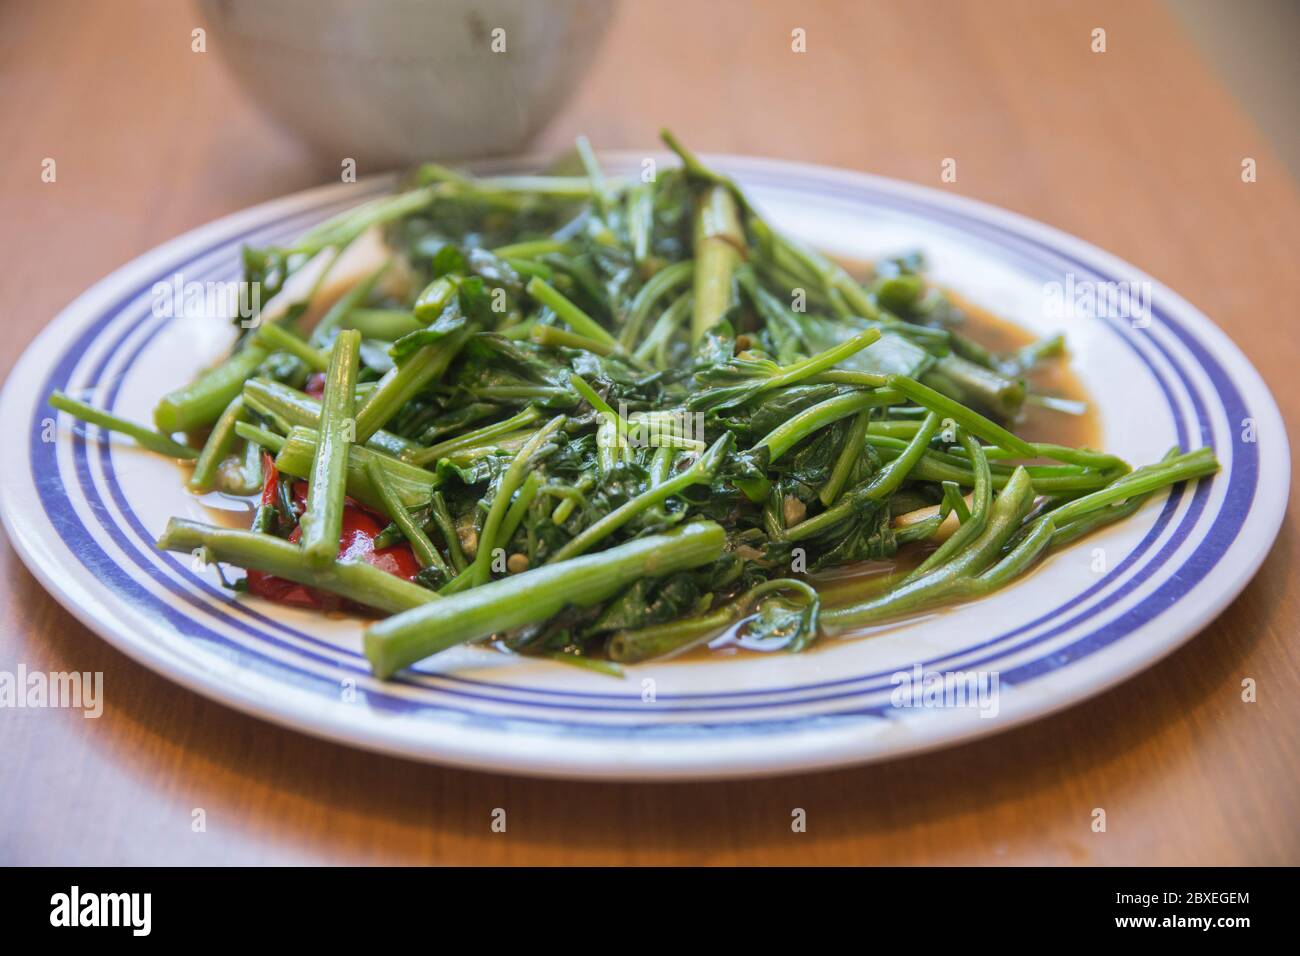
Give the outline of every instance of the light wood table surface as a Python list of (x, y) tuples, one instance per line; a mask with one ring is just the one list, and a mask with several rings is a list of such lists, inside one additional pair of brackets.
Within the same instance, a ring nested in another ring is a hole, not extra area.
[[(1260, 575), (1214, 625), (1157, 666), (1106, 694), (1041, 722), (960, 748), (870, 767), (784, 779), (693, 785), (598, 785), (522, 779), (424, 766), (351, 750), (274, 727), (178, 688), (110, 648), (47, 597), (7, 544), (0, 542), (0, 669), (104, 671), (106, 714), (96, 722), (69, 711), (0, 710), (0, 863), (87, 863), (836, 864), (855, 863), (1300, 864), (1300, 671), (1297, 666), (1296, 520), (1292, 514)], [(1266, 377), (1288, 418), (1300, 408), (1298, 189), (1246, 116), (1206, 67), (1159, 2), (700, 3), (626, 2), (583, 87), (536, 145), (556, 149), (583, 131), (601, 148), (652, 148), (658, 127), (669, 125), (698, 150), (772, 156), (860, 169), (937, 187), (943, 157), (958, 159), (958, 183), (941, 187), (1012, 209), (1086, 238), (1151, 272), (1225, 327)], [(6, 373), (41, 327), (82, 289), (157, 243), (228, 212), (338, 176), (337, 161), (322, 164), (259, 116), (239, 94), (215, 56), (189, 52), (197, 15), (185, 3), (0, 2), (0, 366)], [(1090, 52), (1091, 28), (1107, 29), (1108, 52)], [(42, 158), (57, 158), (57, 183), (40, 182)], [(807, 53), (790, 53), (792, 28), (807, 30)], [(1242, 157), (1257, 159), (1258, 182), (1241, 182)], [(1092, 808), (1107, 809), (1107, 833), (1090, 831)], [(1241, 702), (1242, 678), (1257, 680), (1258, 703)], [(807, 810), (807, 833), (790, 832), (793, 807)], [(508, 833), (490, 831), (495, 807), (508, 810)], [(206, 810), (207, 832), (191, 833), (191, 809)]]

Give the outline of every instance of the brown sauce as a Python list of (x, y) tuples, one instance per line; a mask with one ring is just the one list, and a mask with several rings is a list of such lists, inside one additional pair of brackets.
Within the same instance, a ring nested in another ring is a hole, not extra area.
[(256, 508), (256, 500), (254, 496), (239, 496), (215, 490), (192, 495), (193, 500), (202, 506), (208, 520), (213, 524), (232, 530), (247, 530), (251, 528)]
[[(1100, 423), (1093, 402), (1071, 367), (1067, 338), (1065, 355), (1042, 362), (1025, 376), (1027, 384), (1033, 392), (1085, 404), (1085, 414), (1075, 415), (1026, 402), (1021, 419), (1011, 425), (1016, 434), (1028, 441), (1100, 449), (1102, 445)], [(1028, 331), (973, 304), (956, 294), (948, 292), (950, 299), (961, 308), (966, 317), (960, 328), (961, 333), (996, 353), (1012, 352), (1034, 341), (1036, 337)]]
[[(1083, 404), (1086, 408), (1084, 415), (1074, 415), (1025, 402), (1020, 421), (1011, 424), (1012, 430), (1027, 441), (1100, 449), (1102, 438), (1099, 420), (1090, 397), (1070, 366), (1069, 343), (1067, 335), (1065, 356), (1044, 361), (1026, 375), (1026, 383), (1032, 392)], [(1035, 334), (996, 314), (975, 304), (954, 290), (944, 289), (948, 298), (965, 315), (965, 321), (953, 328), (995, 354), (1011, 353), (1035, 341)], [(840, 257), (832, 257), (860, 283), (868, 284), (876, 273), (872, 261)]]

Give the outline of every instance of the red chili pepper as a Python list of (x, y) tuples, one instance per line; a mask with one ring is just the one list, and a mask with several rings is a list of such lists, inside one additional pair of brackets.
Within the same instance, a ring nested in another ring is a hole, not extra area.
[(316, 372), (309, 375), (304, 386), (305, 393), (315, 398), (320, 399), (323, 395), (326, 377), (325, 373), (321, 372)]
[(261, 497), (261, 504), (265, 506), (275, 506), (278, 502), (278, 471), (270, 454), (263, 450), (262, 459), (264, 482)]
[[(420, 566), (409, 545), (404, 542), (376, 551), (373, 540), (382, 532), (385, 525), (380, 518), (349, 498), (345, 504), (340, 540), (339, 557), (349, 560), (362, 560), (382, 570), (410, 581), (420, 570)], [(249, 592), (269, 600), (293, 606), (330, 610), (338, 609), (346, 603), (334, 595), (263, 572), (250, 570), (247, 574)], [(299, 480), (292, 484), (292, 497), (295, 511), (300, 515), (305, 508), (307, 482)], [(270, 493), (272, 504), (278, 499), (275, 483), (278, 479), (272, 464), (267, 471), (267, 482), (263, 492), (263, 502)], [(296, 544), (301, 537), (301, 527), (296, 527), (287, 540)]]
[(403, 542), (377, 551), (374, 546), (375, 539), (383, 530), (385, 524), (361, 507), (350, 501), (344, 509), (339, 557), (348, 560), (362, 560), (389, 573), (408, 580), (419, 572), (420, 566), (408, 544)]
[(306, 586), (258, 570), (248, 570), (246, 579), (249, 593), (274, 602), (291, 606), (315, 609), (336, 609), (340, 603), (336, 597)]

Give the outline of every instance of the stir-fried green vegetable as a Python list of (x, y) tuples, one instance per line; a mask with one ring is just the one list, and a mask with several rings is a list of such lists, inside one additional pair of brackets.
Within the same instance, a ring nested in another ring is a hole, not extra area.
[[(960, 333), (961, 306), (928, 282), (914, 255), (876, 262), (869, 282), (773, 228), (737, 187), (664, 134), (683, 164), (646, 183), (611, 180), (582, 140), (574, 175), (475, 178), (428, 164), (414, 172), (404, 190), (321, 224), (289, 248), (245, 250), (245, 280), (260, 283), (265, 301), (310, 267), (313, 290), (244, 332), (228, 359), (158, 402), (153, 431), (56, 392), (52, 406), (167, 456), (194, 460), (191, 490), (263, 495), (253, 529), (238, 531), (174, 519), (157, 544), (245, 568), (253, 593), (303, 603), (327, 595), (393, 615), (368, 627), (364, 650), (381, 678), (459, 643), (490, 640), (510, 652), (611, 668), (672, 654), (722, 635), (751, 649), (800, 651), (821, 638), (989, 593), (1020, 576), (1050, 551), (1132, 513), (1155, 493), (1218, 469), (1211, 450), (1175, 451), (1139, 470), (1101, 451), (1026, 441), (1015, 433), (1025, 405), (1070, 410), (1075, 403), (1031, 392), (1025, 372), (1064, 354), (1059, 336), (998, 356)], [(912, 567), (859, 586), (843, 576), (818, 593), (818, 571), (897, 556), (914, 552)], [(356, 268), (335, 298), (314, 302), (359, 238), (379, 231), (385, 256)], [(207, 431), (201, 449), (177, 434)]]

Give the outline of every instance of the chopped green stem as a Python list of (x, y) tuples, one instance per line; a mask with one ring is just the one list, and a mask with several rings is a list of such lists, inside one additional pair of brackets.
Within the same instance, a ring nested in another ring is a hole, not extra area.
[(420, 392), (443, 375), (470, 335), (468, 328), (454, 330), (437, 342), (423, 346), (407, 357), (402, 364), (385, 373), (356, 414), (356, 442), (363, 443), (386, 424), (397, 412)]
[[(625, 192), (625, 218), (632, 248), (633, 260), (639, 265), (645, 264), (650, 256), (653, 241), (654, 219), (654, 198), (655, 182), (653, 180), (634, 185)], [(634, 339), (624, 339), (624, 344), (629, 347)]]
[(690, 282), (694, 272), (694, 260), (687, 259), (663, 268), (647, 281), (632, 301), (625, 324), (620, 332), (619, 340), (624, 349), (633, 349), (640, 337), (641, 331), (653, 307), (666, 295)]
[(266, 449), (273, 454), (277, 454), (286, 442), (285, 437), (260, 427), (239, 420), (234, 426), (235, 434), (247, 441)]
[(681, 160), (683, 167), (690, 177), (709, 183), (725, 185), (734, 191), (736, 201), (748, 207), (744, 196), (731, 180), (704, 165), (697, 155), (683, 144), (668, 129), (661, 129), (660, 134), (661, 139)]
[(1149, 493), (1135, 496), (1122, 503), (1104, 507), (1072, 520), (1063, 526), (1058, 527), (1054, 526), (1050, 547), (1054, 549), (1059, 548), (1089, 534), (1098, 529), (1128, 517), (1141, 507), (1151, 497)]
[(1056, 528), (1050, 515), (1033, 525), (1032, 529), (1005, 557), (992, 567), (982, 572), (975, 580), (978, 588), (985, 592), (999, 588), (1028, 569), (1050, 544)]
[(828, 292), (833, 303), (838, 301), (842, 303), (838, 311), (843, 315), (855, 315), (870, 319), (878, 319), (881, 314), (866, 292), (845, 269), (823, 255), (792, 238), (772, 231), (764, 222), (763, 226), (777, 254), (798, 271), (817, 279)]
[(451, 277), (441, 276), (430, 283), (418, 296), (413, 307), (413, 314), (417, 320), (427, 325), (437, 319), (458, 293), (459, 286)]
[(630, 500), (591, 525), (556, 552), (548, 563), (553, 564), (563, 562), (587, 551), (639, 514), (694, 485), (711, 481), (734, 441), (734, 435), (727, 433), (720, 438), (686, 470)]
[(465, 577), (468, 583), (478, 587), (490, 579), (493, 549), (498, 546), (497, 535), (511, 500), (529, 472), (534, 457), (550, 440), (566, 421), (564, 414), (552, 419), (534, 434), (521, 449), (501, 476), (496, 492), (479, 536), (478, 551), (473, 565)]
[(615, 346), (558, 327), (538, 323), (531, 326), (530, 339), (543, 347), (581, 349), (605, 357), (615, 353)]
[(1015, 353), (1012, 363), (1016, 370), (1023, 372), (1032, 369), (1043, 361), (1050, 358), (1058, 358), (1064, 356), (1066, 351), (1065, 339), (1061, 332), (1050, 336), (1038, 339), (1022, 347)]
[(637, 663), (682, 652), (700, 644), (720, 633), (734, 620), (736, 612), (733, 606), (728, 605), (698, 616), (685, 618), (637, 629), (618, 631), (608, 639), (607, 652), (613, 661), (628, 664)]
[(538, 302), (548, 307), (577, 333), (614, 349), (618, 347), (617, 341), (605, 328), (552, 286), (537, 277), (532, 277), (526, 287), (527, 293)]
[(937, 513), (929, 517), (911, 522), (905, 526), (897, 528), (895, 532), (895, 541), (900, 546), (915, 542), (928, 540), (936, 534), (944, 522), (946, 515)]
[(556, 273), (548, 264), (528, 259), (508, 258), (504, 260), (516, 273), (525, 278), (537, 277), (547, 282), (553, 282)]
[(267, 351), (260, 347), (249, 344), (217, 366), (204, 372), (192, 383), (167, 394), (154, 409), (154, 421), (159, 430), (168, 434), (190, 431), (213, 424), (229, 404), (241, 391), (244, 381), (252, 375), (267, 357)]
[[(1100, 471), (1114, 471), (1123, 472), (1130, 469), (1129, 464), (1117, 456), (1084, 448), (1073, 448), (1052, 443), (1030, 443), (1035, 458), (1045, 458), (1064, 463)], [(1021, 458), (1015, 451), (995, 446), (985, 446), (984, 451), (987, 458), (992, 461)], [(964, 456), (964, 452), (954, 449), (953, 454), (960, 458)]]
[(309, 563), (322, 567), (333, 561), (337, 554), (341, 535), (349, 453), (355, 430), (354, 405), (360, 334), (353, 329), (339, 332), (334, 342), (322, 398), (322, 412), (315, 457), (309, 481), (306, 509), (300, 520), (302, 532), (301, 545)]
[(219, 467), (231, 450), (236, 438), (235, 425), (246, 416), (242, 396), (237, 396), (231, 402), (213, 427), (196, 461), (187, 485), (190, 490), (197, 493), (211, 491), (216, 481)]
[[(928, 608), (967, 595), (970, 588), (969, 579), (978, 575), (994, 563), (1003, 545), (1015, 531), (1034, 500), (1029, 478), (1023, 469), (1018, 469), (1007, 486), (994, 502), (987, 525), (979, 536), (957, 556), (922, 575), (910, 578), (902, 585), (880, 596), (855, 605), (828, 610), (822, 614), (822, 620), (829, 630), (836, 631), (860, 627)], [(1041, 549), (1046, 540), (1035, 540), (1034, 544)]]
[(576, 148), (587, 175), (589, 183), (589, 193), (594, 207), (602, 220), (608, 223), (609, 219), (608, 195), (604, 176), (590, 143), (585, 136), (579, 136), (576, 141)]
[(770, 461), (774, 461), (808, 435), (841, 419), (867, 408), (878, 407), (895, 403), (900, 397), (897, 392), (887, 389), (853, 392), (837, 396), (812, 406), (800, 412), (778, 426), (757, 442), (755, 447), (769, 447)]
[(683, 408), (645, 412), (635, 412), (627, 417), (630, 438), (644, 447), (669, 447), (702, 452), (706, 446), (704, 441), (689, 437), (697, 432), (699, 418), (694, 417)]
[[(669, 533), (638, 538), (599, 553), (539, 567), (482, 585), (374, 624), (364, 633), (364, 650), (375, 674), (386, 679), (402, 668), (451, 647), (545, 620), (566, 606), (582, 608), (604, 601), (642, 577), (656, 577), (712, 563), (722, 554), (727, 535), (720, 525), (708, 521), (693, 523)], [(443, 609), (441, 613), (427, 613), (433, 609)]]
[[(1074, 466), (1030, 466), (1026, 467), (1037, 493), (1054, 495), (1067, 493), (1088, 492), (1107, 486), (1123, 472), (1115, 471), (1074, 470), (1063, 473), (1057, 469)], [(951, 480), (969, 488), (974, 482), (975, 474), (965, 462), (957, 464), (940, 453), (927, 451), (912, 470), (909, 477), (914, 480), (939, 482)], [(882, 458), (890, 461), (901, 452), (897, 441), (868, 434), (868, 442), (877, 448)], [(1013, 469), (994, 469), (992, 473), (993, 488), (1004, 487)]]
[(400, 309), (358, 309), (351, 311), (341, 323), (343, 327), (356, 329), (367, 339), (373, 339), (392, 342), (405, 335), (425, 328), (426, 324), (417, 319), (411, 311)]
[(141, 447), (170, 457), (188, 460), (198, 459), (200, 452), (165, 435), (134, 422), (124, 419), (66, 395), (64, 392), (55, 390), (48, 400), (50, 405), (75, 417), (109, 431), (115, 431), (131, 436)]
[(834, 504), (838, 498), (854, 468), (862, 458), (865, 448), (865, 439), (870, 419), (870, 409), (863, 409), (857, 414), (830, 475), (819, 491), (819, 498), (824, 508)]
[(921, 418), (907, 420), (879, 421), (872, 421), (868, 428), (868, 435), (903, 440), (909, 439), (919, 430)]
[(503, 519), (498, 537), (502, 547), (507, 547), (526, 515), (541, 486), (541, 481), (538, 473), (534, 471), (528, 474), (513, 500)]
[(499, 247), (493, 250), (493, 254), (502, 259), (534, 259), (544, 255), (555, 254), (563, 254), (569, 252), (569, 243), (564, 241), (552, 239), (543, 239), (527, 241)]
[(255, 494), (263, 487), (262, 450), (256, 443), (244, 440), (241, 457), (228, 459), (228, 463), (231, 467), (222, 469), (219, 473), (218, 486), (220, 490), (229, 494), (243, 496)]
[(435, 491), (430, 498), (430, 513), (432, 521), (442, 536), (453, 566), (458, 574), (464, 571), (468, 564), (460, 545), (459, 537), (456, 532), (454, 524), (444, 499), (440, 491)]
[(1141, 468), (1086, 496), (1074, 499), (1052, 513), (1057, 526), (1062, 526), (1095, 510), (1116, 504), (1134, 496), (1145, 494), (1176, 483), (1213, 474), (1219, 467), (1211, 449), (1205, 447), (1168, 460)]
[[(736, 385), (727, 385), (698, 394), (689, 401), (690, 407), (709, 407), (715, 410), (739, 405), (761, 394), (796, 384), (819, 375), (880, 339), (879, 329), (870, 329), (817, 354), (787, 366), (772, 366), (770, 373), (757, 375)], [(888, 377), (869, 376), (853, 384), (868, 384), (873, 388), (888, 384)], [(882, 387), (879, 394), (895, 396), (901, 402), (901, 394), (896, 391), (887, 392)]]
[[(254, 378), (244, 384), (243, 399), (252, 410), (274, 421), (276, 427), (286, 432), (295, 425), (316, 430), (320, 422), (320, 402), (311, 396), (278, 382)], [(380, 430), (371, 435), (364, 444), (379, 452), (408, 460), (421, 450), (421, 446), (411, 440)]]
[(951, 420), (991, 443), (1007, 449), (1024, 458), (1033, 458), (1035, 454), (1033, 447), (1006, 429), (952, 399), (913, 379), (898, 375), (889, 375), (888, 384), (918, 404)]
[(897, 458), (885, 465), (865, 489), (864, 496), (868, 499), (879, 499), (891, 494), (901, 485), (925, 451), (930, 441), (939, 428), (940, 422), (938, 414), (931, 411), (926, 417), (904, 452)]
[(712, 185), (704, 188), (696, 197), (694, 219), (693, 252), (695, 260), (694, 279), (694, 310), (692, 322), (692, 339), (697, 342), (718, 322), (730, 306), (733, 298), (733, 273), (742, 261), (746, 244), (738, 207), (732, 189), (722, 185)]
[(508, 175), (479, 177), (476, 182), (479, 187), (490, 190), (527, 193), (567, 199), (585, 199), (590, 193), (590, 181), (586, 178), (574, 176), (526, 175)]
[(363, 561), (333, 561), (322, 567), (311, 564), (297, 546), (273, 535), (223, 528), (172, 517), (156, 545), (161, 550), (193, 553), (203, 548), (210, 560), (269, 573), (304, 585), (331, 592), (362, 605), (395, 614), (441, 600), (436, 593), (373, 566)]
[(385, 470), (377, 459), (373, 458), (366, 463), (366, 471), (372, 486), (383, 502), (389, 518), (398, 525), (422, 567), (435, 567), (450, 578), (452, 572), (424, 531), (414, 520), (389, 481)]
[[(660, 444), (653, 455), (649, 466), (648, 483), (648, 488), (652, 489), (669, 480), (678, 451), (672, 447)], [(662, 502), (647, 510), (648, 520), (667, 521), (669, 516)]]
[(628, 447), (629, 424), (612, 407), (608, 405), (582, 377), (573, 373), (569, 379), (574, 388), (598, 413), (604, 417), (608, 426), (604, 442), (598, 441), (598, 445), (607, 449), (612, 441), (614, 449), (624, 449)]
[(970, 455), (974, 464), (974, 483), (971, 508), (968, 517), (950, 537), (924, 560), (908, 577), (908, 581), (918, 578), (959, 552), (983, 533), (988, 520), (992, 499), (993, 482), (987, 459), (980, 444), (969, 433), (963, 432), (959, 435), (959, 441)]
[[(394, 489), (407, 507), (413, 509), (422, 507), (428, 503), (432, 492), (439, 482), (438, 476), (431, 472), (365, 447), (352, 445), (348, 451), (347, 464), (347, 490), (349, 495), (370, 507), (383, 510), (383, 499), (370, 483), (365, 465), (372, 459), (377, 459), (388, 474)], [(316, 458), (317, 434), (314, 430), (294, 427), (283, 441), (275, 462), (278, 469), (285, 474), (300, 478), (308, 478)], [(242, 425), (236, 428), (242, 434)]]
[(273, 323), (262, 323), (252, 339), (255, 343), (269, 351), (284, 351), (298, 358), (314, 371), (323, 372), (329, 367), (329, 353), (314, 347), (298, 336), (281, 326)]
[(379, 225), (419, 211), (429, 205), (437, 195), (435, 187), (425, 187), (374, 200), (340, 214), (315, 227), (297, 240), (294, 245), (294, 251), (312, 255), (330, 246), (345, 246), (371, 226)]
[(849, 370), (834, 369), (826, 371), (819, 372), (804, 379), (804, 384), (829, 384), (846, 385), (864, 388), (879, 388), (887, 385), (887, 376), (878, 374)]
[(595, 481), (590, 475), (584, 475), (578, 481), (573, 490), (575, 493), (565, 497), (554, 510), (551, 517), (554, 524), (561, 525), (568, 519), (576, 505), (585, 502), (584, 494), (595, 485)]
[(423, 466), (435, 463), (452, 452), (481, 445), (510, 434), (539, 420), (542, 414), (535, 406), (527, 406), (522, 411), (508, 418), (414, 452), (406, 457), (414, 464)]
[(465, 467), (484, 456), (506, 453), (516, 453), (536, 433), (536, 429), (521, 429), (482, 444), (450, 450), (443, 458), (458, 467)]
[(956, 512), (958, 523), (963, 524), (970, 518), (970, 510), (960, 490), (960, 486), (953, 482), (942, 482), (943, 495), (941, 515), (945, 515), (949, 512)]
[(781, 537), (788, 541), (798, 541), (819, 535), (854, 514), (865, 502), (878, 499), (890, 494), (907, 475), (912, 466), (906, 462), (914, 460), (923, 452), (938, 426), (937, 416), (932, 414), (926, 418), (926, 426), (917, 432), (909, 446), (896, 460), (880, 470), (869, 480), (847, 494), (823, 512), (785, 530)]
[(635, 351), (634, 356), (638, 361), (647, 361), (654, 355), (656, 367), (663, 369), (667, 366), (666, 352), (675, 332), (682, 326), (693, 305), (693, 294), (689, 291), (683, 293), (664, 311), (642, 343)]
[[(876, 328), (871, 328), (821, 352), (783, 368), (764, 383), (763, 390), (787, 386), (816, 375), (828, 372), (842, 362), (880, 339), (882, 333)], [(859, 378), (860, 383), (875, 387), (891, 384), (887, 377)], [(857, 373), (864, 376), (868, 373)]]
[(940, 357), (933, 368), (923, 376), (923, 381), (953, 400), (966, 405), (982, 408), (1004, 420), (1014, 419), (1025, 399), (1025, 388), (1022, 382), (956, 355)]

